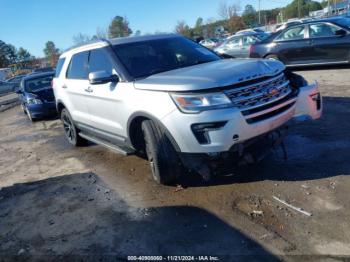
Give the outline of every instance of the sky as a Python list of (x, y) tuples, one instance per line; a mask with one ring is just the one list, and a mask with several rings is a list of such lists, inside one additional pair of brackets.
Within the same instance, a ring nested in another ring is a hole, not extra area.
[[(106, 29), (114, 16), (119, 15), (128, 18), (132, 31), (140, 30), (142, 34), (158, 32), (173, 32), (177, 21), (183, 20), (192, 27), (198, 17), (202, 17), (205, 21), (210, 18), (219, 19), (218, 11), (220, 4), (224, 0), (0, 0), (0, 40), (13, 45), (18, 48), (23, 47), (37, 57), (42, 57), (45, 43), (50, 40), (54, 42), (58, 48), (62, 50), (66, 49), (73, 45), (73, 36), (80, 33), (90, 35), (95, 34), (97, 28)], [(292, 1), (290, 0), (261, 0), (261, 9), (267, 9), (284, 6)], [(235, 3), (239, 3), (242, 10), (246, 4), (251, 4), (258, 10), (258, 0), (225, 0), (226, 4)]]

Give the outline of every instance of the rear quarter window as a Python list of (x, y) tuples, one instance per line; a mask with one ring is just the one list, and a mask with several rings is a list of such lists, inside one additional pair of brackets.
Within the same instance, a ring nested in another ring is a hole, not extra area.
[(54, 77), (56, 78), (59, 77), (60, 74), (62, 70), (63, 64), (64, 66), (65, 58), (62, 58), (58, 60), (56, 68), (55, 75)]

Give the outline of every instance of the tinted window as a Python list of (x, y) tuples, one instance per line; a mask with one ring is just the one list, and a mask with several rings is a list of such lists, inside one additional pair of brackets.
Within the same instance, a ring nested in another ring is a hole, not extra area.
[(303, 26), (298, 26), (290, 29), (288, 29), (283, 33), (279, 36), (278, 35), (277, 40), (290, 40), (303, 39), (304, 37), (305, 27)]
[(59, 76), (63, 66), (65, 59), (66, 58), (62, 58), (58, 60), (56, 67), (55, 77), (58, 77)]
[(51, 82), (53, 78), (53, 75), (49, 75), (49, 76), (40, 77), (28, 80), (25, 81), (25, 91), (27, 92), (34, 93), (44, 89), (51, 88)]
[(227, 41), (226, 45), (229, 45), (231, 47), (238, 47), (240, 44), (240, 39), (242, 38), (238, 37), (234, 37), (236, 38), (233, 38)]
[(88, 56), (89, 52), (87, 51), (85, 52), (78, 53), (74, 55), (73, 54), (67, 73), (67, 78), (74, 79), (87, 79), (88, 73)]
[(112, 71), (113, 67), (111, 62), (104, 50), (100, 49), (95, 49), (90, 52), (89, 63), (89, 72), (104, 71), (112, 75)]
[(221, 59), (219, 56), (198, 44), (188, 39), (181, 37), (172, 37), (168, 38), (123, 44), (115, 45), (113, 48), (115, 52), (130, 74), (133, 78), (143, 77), (162, 72), (209, 62)]
[(253, 44), (258, 40), (254, 37), (252, 36), (246, 36), (244, 37), (243, 38), (243, 46), (245, 46)]
[(310, 37), (327, 37), (334, 36), (336, 31), (340, 29), (339, 27), (333, 25), (323, 24), (325, 23), (320, 23), (318, 24), (314, 24), (310, 25), (309, 30)]

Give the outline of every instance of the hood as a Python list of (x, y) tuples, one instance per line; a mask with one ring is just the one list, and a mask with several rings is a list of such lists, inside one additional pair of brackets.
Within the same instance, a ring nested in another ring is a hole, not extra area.
[(54, 95), (53, 90), (52, 88), (44, 88), (31, 93), (32, 94), (36, 97), (44, 101), (45, 102), (53, 102), (55, 99)]
[(194, 91), (226, 86), (253, 79), (277, 74), (285, 69), (284, 65), (281, 62), (272, 60), (250, 59), (224, 59), (215, 61), (165, 72), (153, 75), (141, 80), (136, 80), (134, 83), (135, 88), (140, 89), (160, 91)]

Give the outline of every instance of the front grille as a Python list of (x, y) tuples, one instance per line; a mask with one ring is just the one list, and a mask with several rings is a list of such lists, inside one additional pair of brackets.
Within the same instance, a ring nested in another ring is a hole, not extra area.
[[(230, 98), (235, 107), (239, 108), (244, 116), (246, 117), (248, 123), (253, 123), (265, 119), (272, 116), (268, 111), (268, 109), (293, 99), (296, 95), (295, 90), (291, 88), (289, 81), (285, 76), (283, 72), (275, 76), (267, 77), (254, 80), (254, 82), (250, 82), (245, 85), (234, 86), (234, 88), (224, 90), (225, 94)], [(278, 110), (278, 113), (281, 113), (290, 107), (283, 107)], [(249, 115), (254, 114), (254, 120), (250, 122)], [(256, 116), (263, 111), (267, 112), (260, 116)]]
[(283, 73), (276, 76), (266, 80), (242, 87), (229, 90), (225, 90), (226, 95), (230, 98), (235, 107), (237, 107), (243, 110), (248, 108), (257, 107), (272, 102), (281, 98), (288, 95), (292, 91), (289, 85), (289, 81), (285, 77)]

